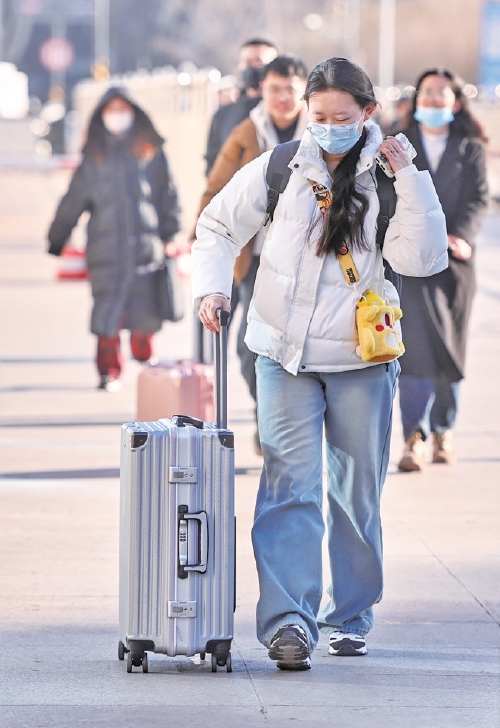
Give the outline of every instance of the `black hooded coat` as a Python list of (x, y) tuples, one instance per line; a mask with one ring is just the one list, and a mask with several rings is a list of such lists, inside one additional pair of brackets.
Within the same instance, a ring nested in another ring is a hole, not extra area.
[[(169, 242), (179, 230), (179, 210), (177, 194), (162, 147), (163, 141), (144, 112), (131, 100), (124, 89), (110, 89), (101, 99), (92, 116), (81, 164), (74, 174), (67, 192), (60, 202), (48, 234), (50, 254), (60, 255), (82, 213), (88, 211), (86, 258), (94, 303), (91, 318), (91, 332), (99, 336), (112, 337), (122, 328), (149, 334), (159, 330), (162, 322), (159, 316), (152, 271), (163, 257), (163, 242)], [(134, 108), (135, 123), (126, 137), (117, 137), (106, 130), (102, 121), (102, 110), (113, 98), (123, 98)]]
[(403, 311), (402, 330), (406, 351), (400, 360), (402, 373), (418, 377), (443, 377), (449, 382), (458, 381), (464, 377), (468, 325), (476, 286), (475, 269), (475, 238), (480, 228), (488, 203), (485, 146), (479, 139), (464, 136), (453, 121), (449, 127), (449, 134), (445, 150), (435, 173), (430, 170), (421, 139), (418, 125), (415, 121), (403, 131), (418, 152), (414, 162), (419, 170), (429, 170), (445, 215), (448, 234), (464, 239), (472, 248), (472, 257), (466, 261), (459, 260), (449, 254), (449, 268), (433, 276), (425, 278), (402, 277), (401, 307)]

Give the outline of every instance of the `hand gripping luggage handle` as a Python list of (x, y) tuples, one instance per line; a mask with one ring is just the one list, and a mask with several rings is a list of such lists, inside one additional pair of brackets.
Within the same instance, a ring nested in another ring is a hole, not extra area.
[[(207, 568), (208, 550), (208, 528), (206, 512), (202, 511), (198, 513), (187, 513), (187, 506), (179, 506), (179, 531), (178, 535), (179, 541), (179, 578), (187, 578), (187, 572), (194, 571), (205, 573)], [(188, 564), (188, 533), (187, 520), (198, 520), (200, 525), (199, 534), (199, 562), (196, 564)]]
[(216, 425), (218, 429), (227, 429), (227, 349), (228, 327), (229, 312), (219, 308), (216, 313), (220, 323), (220, 331), (216, 334), (215, 351), (215, 377), (216, 399)]

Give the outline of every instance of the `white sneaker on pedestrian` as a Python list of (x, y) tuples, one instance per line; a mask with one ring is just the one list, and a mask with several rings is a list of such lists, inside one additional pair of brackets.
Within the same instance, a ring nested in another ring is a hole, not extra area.
[(106, 375), (103, 375), (98, 386), (98, 390), (103, 390), (111, 393), (115, 393), (120, 391), (122, 387), (122, 384), (120, 380)]
[(345, 632), (338, 630), (336, 630), (330, 634), (329, 643), (329, 654), (337, 656), (359, 656), (367, 654), (366, 642), (364, 636), (352, 633)]

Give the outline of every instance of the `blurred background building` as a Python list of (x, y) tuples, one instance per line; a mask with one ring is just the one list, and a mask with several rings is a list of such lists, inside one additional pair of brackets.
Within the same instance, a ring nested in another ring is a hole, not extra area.
[(424, 68), (446, 66), (465, 79), (466, 91), (491, 135), (491, 168), (500, 179), (500, 0), (288, 0), (111, 0), (0, 0), (0, 156), (22, 153), (44, 159), (53, 154), (78, 153), (90, 111), (110, 82), (127, 84), (167, 139), (167, 150), (179, 182), (187, 221), (203, 184), (203, 158), (209, 121), (225, 90), (234, 95), (234, 78), (226, 79), (234, 73), (239, 47), (244, 40), (258, 36), (274, 41), (280, 52), (291, 52), (302, 58), (309, 68), (328, 57), (343, 54), (363, 66), (377, 86), (383, 120), (390, 124), (415, 78)]
[(430, 64), (447, 66), (473, 84), (479, 83), (487, 65), (487, 73), (492, 71), (494, 50), (491, 46), (496, 44), (496, 64), (500, 65), (498, 3), (484, 0), (297, 0), (189, 0), (75, 0), (0, 0), (1, 33), (0, 38), (0, 60), (12, 63), (29, 77), (29, 94), (47, 102), (52, 85), (62, 85), (68, 97), (75, 83), (108, 65), (113, 74), (173, 65), (189, 60), (199, 67), (215, 66), (224, 74), (232, 74), (240, 41), (255, 35), (272, 38), (282, 52), (294, 52), (310, 66), (331, 55), (345, 55), (359, 62), (379, 84), (384, 73), (395, 84), (410, 83), (420, 69)]

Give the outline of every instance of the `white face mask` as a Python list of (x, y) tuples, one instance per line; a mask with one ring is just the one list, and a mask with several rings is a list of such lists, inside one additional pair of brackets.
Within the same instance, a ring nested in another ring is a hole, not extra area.
[(134, 120), (134, 115), (133, 111), (110, 111), (102, 114), (102, 120), (105, 127), (111, 134), (124, 134), (132, 127)]

